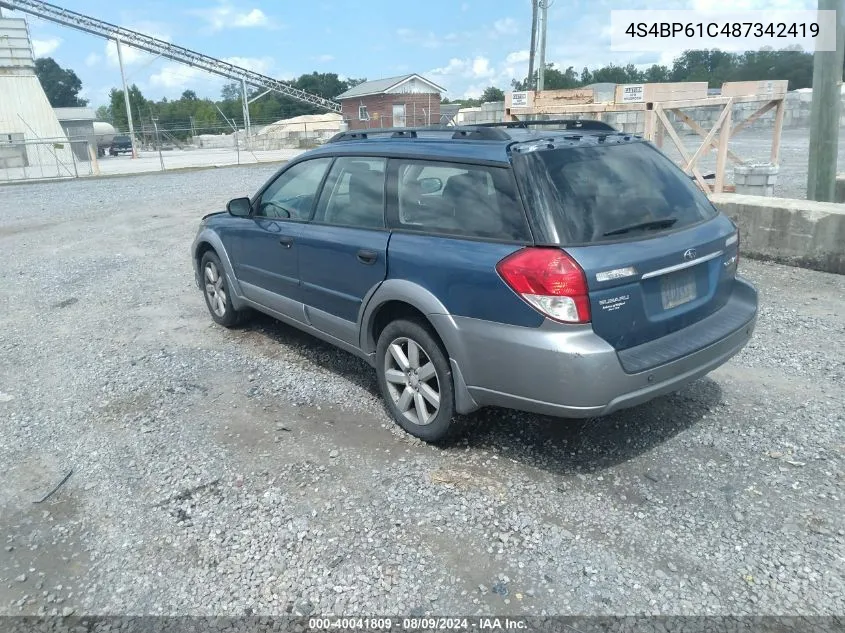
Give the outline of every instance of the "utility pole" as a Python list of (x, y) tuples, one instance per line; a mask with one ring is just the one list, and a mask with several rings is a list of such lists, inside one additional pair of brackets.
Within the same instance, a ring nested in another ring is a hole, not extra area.
[(161, 170), (165, 172), (165, 165), (163, 159), (162, 149), (159, 137), (159, 132), (157, 124), (158, 117), (151, 117), (154, 126), (154, 130), (155, 134), (156, 144), (160, 158)]
[(124, 96), (125, 104), (127, 115), (129, 131), (132, 149), (132, 157), (133, 159), (138, 157), (132, 116), (129, 95), (126, 80), (123, 61), (122, 50), (122, 44), (120, 40), (116, 39), (116, 43)]
[(544, 91), (544, 85), (545, 60), (546, 46), (547, 22), (547, 9), (551, 0), (539, 0), (539, 24), (538, 29), (539, 51), (539, 58), (537, 66), (537, 91)]
[(845, 52), (845, 0), (818, 0), (818, 10), (836, 10), (836, 51), (814, 51), (814, 64), (809, 147), (810, 151), (808, 170), (807, 197), (810, 200), (833, 202), (834, 197), (838, 150), (841, 90), (843, 75), (843, 56)]
[(246, 82), (243, 78), (241, 81), (242, 87), (242, 102), (245, 132), (245, 147), (249, 149), (249, 141), (251, 124), (250, 119), (248, 95)]
[(535, 65), (535, 60), (537, 45), (537, 31), (538, 9), (538, 0), (531, 0), (532, 8), (531, 36), (528, 73), (528, 82), (527, 89), (533, 89), (535, 86), (535, 79), (534, 75)]

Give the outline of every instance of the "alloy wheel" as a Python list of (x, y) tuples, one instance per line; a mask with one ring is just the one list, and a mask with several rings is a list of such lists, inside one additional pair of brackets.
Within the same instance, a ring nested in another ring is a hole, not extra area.
[(226, 315), (226, 302), (227, 298), (224, 286), (224, 278), (213, 261), (208, 261), (205, 266), (204, 271), (206, 297), (211, 308), (215, 315), (222, 318)]
[(406, 419), (417, 425), (429, 425), (435, 418), (440, 408), (440, 381), (435, 367), (429, 356), (420, 344), (408, 337), (401, 337), (392, 341), (385, 352), (384, 363), (384, 374), (388, 390), (395, 405)]

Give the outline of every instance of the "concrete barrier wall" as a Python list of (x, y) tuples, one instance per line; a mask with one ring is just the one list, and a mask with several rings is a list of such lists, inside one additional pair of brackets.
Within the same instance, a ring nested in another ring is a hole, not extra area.
[(749, 257), (809, 268), (832, 273), (845, 274), (845, 205), (802, 200), (729, 194), (715, 194), (710, 197), (714, 204), (735, 221), (740, 229), (740, 242), (741, 254)]

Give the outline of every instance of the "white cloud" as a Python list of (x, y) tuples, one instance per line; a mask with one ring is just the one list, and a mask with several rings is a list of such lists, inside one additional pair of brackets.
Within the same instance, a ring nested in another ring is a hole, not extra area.
[(266, 15), (259, 9), (255, 8), (247, 13), (235, 14), (234, 19), (234, 27), (247, 28), (261, 26), (266, 26), (269, 21)]
[(494, 32), (499, 35), (513, 35), (519, 32), (518, 23), (513, 18), (508, 17), (495, 21), (493, 26)]
[[(186, 90), (193, 90), (201, 95), (210, 95), (216, 98), (219, 91), (229, 80), (206, 72), (197, 68), (180, 64), (175, 62), (166, 62), (156, 72), (150, 75), (147, 83), (153, 91), (148, 97), (157, 99), (163, 96), (170, 98), (177, 98)], [(275, 66), (275, 59), (268, 57), (257, 58), (245, 57), (227, 57), (222, 60), (234, 65), (286, 81), (292, 78), (292, 74), (287, 72), (280, 73), (273, 70)], [(150, 92), (149, 88), (145, 89), (145, 93)]]
[(210, 32), (216, 32), (231, 28), (272, 28), (273, 24), (269, 18), (261, 9), (255, 8), (247, 10), (240, 10), (225, 1), (215, 6), (202, 9), (191, 10), (188, 13), (199, 17), (206, 21)]
[(314, 60), (316, 61), (324, 63), (333, 61), (335, 58), (333, 55), (329, 54), (325, 54), (315, 57)]
[(458, 42), (461, 37), (456, 33), (450, 33), (440, 36), (432, 32), (423, 33), (407, 28), (399, 28), (396, 32), (400, 39), (406, 43), (418, 45), (424, 48), (435, 49)]
[(480, 55), (468, 58), (451, 58), (447, 65), (428, 71), (425, 75), (446, 88), (451, 99), (464, 97), (477, 98), (488, 87), (495, 86), (505, 90), (509, 90), (511, 80), (515, 78), (523, 78), (527, 72), (527, 51), (518, 51), (507, 54), (500, 63), (493, 63), (489, 58)]
[(515, 64), (519, 63), (528, 62), (530, 57), (530, 50), (521, 50), (519, 51), (513, 52), (507, 55), (506, 60), (505, 60), (507, 64)]
[[(156, 73), (149, 77), (149, 82), (151, 86), (162, 88), (181, 88), (185, 90), (189, 89), (189, 86), (194, 86), (198, 83), (207, 83), (212, 77), (209, 74), (194, 67), (187, 66), (173, 62), (166, 64)], [(216, 82), (216, 77), (213, 78)]]
[(54, 52), (59, 47), (62, 42), (62, 40), (58, 38), (52, 38), (44, 40), (34, 39), (32, 41), (33, 52), (36, 57), (42, 57), (47, 56)]
[[(168, 42), (172, 41), (166, 25), (152, 22), (140, 22), (125, 27), (157, 39)], [(141, 62), (151, 60), (154, 56), (134, 48), (124, 43), (122, 47), (123, 62), (125, 66), (137, 65)], [(104, 50), (107, 63), (112, 67), (118, 67), (119, 63), (117, 51), (117, 46), (114, 41), (110, 40), (105, 43)]]
[(490, 64), (488, 59), (484, 57), (476, 57), (472, 63), (472, 75), (475, 77), (489, 77), (493, 76), (494, 72), (490, 67)]
[(223, 58), (223, 60), (231, 64), (265, 75), (271, 75), (276, 61), (272, 58), (267, 56), (259, 58), (234, 56)]
[(99, 54), (92, 52), (86, 57), (85, 61), (85, 65), (89, 67), (94, 67), (99, 63), (102, 58)]
[[(130, 66), (138, 63), (150, 56), (139, 50), (123, 44), (121, 48), (124, 66)], [(119, 67), (119, 58), (117, 50), (117, 44), (110, 40), (106, 42), (104, 50), (107, 61), (110, 66), (115, 67)]]

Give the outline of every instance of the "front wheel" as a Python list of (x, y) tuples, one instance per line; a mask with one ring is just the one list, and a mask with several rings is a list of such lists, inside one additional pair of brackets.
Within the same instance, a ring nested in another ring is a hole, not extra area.
[(381, 333), (377, 346), (377, 372), (380, 389), (388, 409), (395, 421), (407, 432), (427, 442), (437, 442), (447, 437), (454, 429), (454, 394), (450, 364), (447, 355), (428, 327), (416, 321), (408, 320), (398, 320), (389, 324)]
[(231, 300), (230, 291), (224, 269), (217, 255), (212, 251), (207, 251), (203, 256), (201, 261), (202, 281), (206, 304), (213, 320), (224, 327), (233, 327), (242, 321), (242, 313), (234, 308)]

